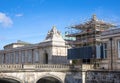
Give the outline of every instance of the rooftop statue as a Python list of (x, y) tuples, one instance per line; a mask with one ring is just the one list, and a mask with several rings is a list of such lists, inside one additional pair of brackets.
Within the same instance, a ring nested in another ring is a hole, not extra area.
[(52, 40), (56, 41), (59, 40), (60, 41), (64, 41), (64, 40), (61, 35), (61, 33), (57, 30), (55, 26), (54, 25), (50, 31), (48, 31), (45, 41), (54, 41)]

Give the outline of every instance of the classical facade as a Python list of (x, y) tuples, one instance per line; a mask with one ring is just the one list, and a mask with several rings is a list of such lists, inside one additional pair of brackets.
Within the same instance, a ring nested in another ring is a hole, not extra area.
[(31, 64), (35, 63), (46, 64), (65, 64), (70, 62), (67, 59), (67, 46), (65, 45), (65, 41), (62, 37), (60, 33), (56, 28), (55, 25), (48, 33), (44, 41), (40, 43), (36, 44), (32, 44), (28, 43), (18, 40), (17, 43), (12, 43), (8, 45), (4, 46), (4, 50), (0, 50), (0, 64)]
[(12, 43), (5, 46), (4, 45), (4, 50), (0, 50), (0, 83), (82, 83), (81, 68), (80, 66), (76, 66), (70, 65), (68, 60), (67, 59), (67, 50), (68, 46), (66, 44), (65, 46), (65, 41), (62, 37), (60, 33), (56, 28), (57, 27), (53, 27), (50, 31), (48, 31), (47, 35), (44, 41), (40, 43), (34, 44), (27, 43), (19, 40), (17, 43)]
[(109, 30), (103, 32), (101, 36), (102, 38), (103, 43), (102, 41), (103, 45), (103, 52), (105, 56), (99, 63), (100, 63), (100, 67), (102, 68), (112, 70), (110, 69), (115, 70), (119, 70), (120, 68), (120, 28), (117, 28)]

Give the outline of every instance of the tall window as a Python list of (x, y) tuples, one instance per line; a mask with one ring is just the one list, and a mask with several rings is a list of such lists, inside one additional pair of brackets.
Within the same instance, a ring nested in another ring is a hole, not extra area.
[(44, 64), (48, 64), (48, 54), (46, 52), (44, 55)]
[(118, 42), (118, 58), (120, 58), (120, 39)]
[(48, 54), (47, 53), (45, 54), (46, 64), (48, 64)]
[(28, 63), (32, 63), (32, 50), (28, 50), (27, 53), (28, 59)]
[(9, 53), (9, 63), (12, 64), (13, 64), (14, 60), (14, 56), (13, 58), (14, 54), (12, 53), (13, 52)]
[(107, 43), (103, 43), (103, 57), (104, 59), (107, 58)]
[(37, 62), (38, 64), (39, 60), (39, 51), (40, 50), (36, 49), (34, 51), (34, 62)]
[(7, 63), (6, 62), (6, 54), (4, 52), (2, 59), (3, 60), (3, 64)]
[(12, 64), (12, 57), (10, 52), (9, 55), (9, 63)]
[(6, 53), (6, 64), (9, 64), (9, 55), (10, 54)]
[(19, 62), (19, 52), (15, 52), (15, 63), (18, 64)]
[(4, 54), (2, 54), (1, 57), (1, 62), (3, 65), (4, 61)]
[(14, 61), (14, 53), (12, 51), (11, 56), (11, 62), (13, 65)]
[(22, 63), (25, 63), (25, 51), (22, 51), (21, 54), (22, 59)]

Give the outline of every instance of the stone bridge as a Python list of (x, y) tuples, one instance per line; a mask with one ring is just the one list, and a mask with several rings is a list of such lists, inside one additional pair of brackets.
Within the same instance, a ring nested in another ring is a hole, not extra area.
[(23, 64), (25, 65), (21, 64), (2, 64), (4, 65), (0, 65), (0, 83), (82, 83), (81, 67), (79, 66), (70, 65), (66, 64)]

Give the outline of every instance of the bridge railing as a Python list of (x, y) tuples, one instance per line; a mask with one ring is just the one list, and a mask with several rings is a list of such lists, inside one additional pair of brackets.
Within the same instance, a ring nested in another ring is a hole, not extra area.
[(68, 70), (66, 71), (71, 70), (81, 70), (81, 66), (77, 66), (68, 64), (4, 64), (0, 65), (0, 71), (14, 70), (32, 70), (45, 71), (63, 71)]
[(22, 64), (3, 64), (1, 65), (0, 66), (0, 70), (13, 70), (16, 69), (14, 70), (22, 69), (23, 68)]
[(69, 68), (71, 66), (67, 64), (62, 65), (64, 64), (37, 64), (36, 63), (35, 68)]
[(35, 67), (37, 70), (48, 70), (52, 71), (59, 70), (69, 70), (70, 69), (70, 65), (64, 64), (65, 65), (61, 64), (36, 64)]

